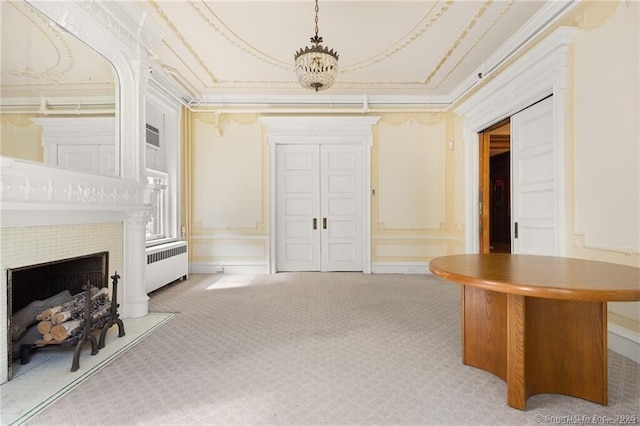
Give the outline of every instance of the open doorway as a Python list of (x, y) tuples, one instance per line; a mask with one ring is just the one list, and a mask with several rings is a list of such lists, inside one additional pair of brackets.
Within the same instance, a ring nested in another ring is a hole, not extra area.
[(480, 253), (511, 253), (511, 175), (510, 152), (511, 146), (510, 119), (508, 118), (479, 133), (479, 158), (480, 162), (479, 169), (480, 173), (479, 180), (480, 208), (479, 229)]

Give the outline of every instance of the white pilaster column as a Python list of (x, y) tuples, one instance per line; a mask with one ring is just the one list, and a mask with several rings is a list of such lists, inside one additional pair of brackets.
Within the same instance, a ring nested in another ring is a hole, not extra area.
[(124, 318), (138, 318), (148, 315), (148, 297), (146, 293), (145, 268), (146, 262), (146, 251), (145, 246), (146, 226), (150, 219), (150, 213), (146, 210), (136, 210), (127, 213), (124, 230), (124, 250), (125, 256), (123, 260), (124, 270), (122, 276), (122, 287), (124, 299), (122, 306), (122, 314)]

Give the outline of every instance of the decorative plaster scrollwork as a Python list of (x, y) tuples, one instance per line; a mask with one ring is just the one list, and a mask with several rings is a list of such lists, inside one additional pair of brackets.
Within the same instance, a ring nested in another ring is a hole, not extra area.
[(150, 221), (152, 216), (150, 211), (146, 210), (132, 210), (127, 212), (126, 221), (128, 226), (141, 227), (145, 228)]
[(3, 199), (4, 199), (4, 195), (12, 189), (10, 184), (6, 183), (4, 180), (1, 182), (0, 189), (0, 200)]
[(108, 206), (108, 210), (112, 211), (127, 207), (138, 205), (142, 207), (143, 192), (147, 185), (128, 180), (112, 177), (89, 174), (53, 167), (49, 167), (13, 159), (3, 158), (1, 171), (2, 185), (2, 191), (0, 195), (0, 203), (9, 210), (14, 202), (24, 207), (25, 203), (33, 203), (34, 209), (45, 210), (47, 204), (54, 205), (58, 208), (67, 203), (72, 210), (81, 205), (94, 210), (99, 210)]
[(88, 183), (84, 183), (79, 185), (79, 191), (81, 199), (81, 201), (85, 203), (89, 203), (94, 202), (96, 193), (96, 188), (92, 185)]
[(50, 178), (47, 182), (47, 184), (43, 187), (43, 191), (45, 192), (47, 200), (51, 201), (54, 197), (54, 195), (57, 191), (54, 187), (53, 182)]
[(199, 55), (197, 54), (195, 50), (188, 42), (176, 26), (167, 16), (157, 2), (153, 0), (149, 0), (149, 4), (156, 12), (160, 18), (164, 21), (168, 28), (169, 28), (173, 31), (175, 35), (207, 74), (211, 80), (212, 83), (216, 83), (219, 81)]
[(24, 182), (20, 187), (24, 195), (24, 200), (29, 200), (31, 199), (31, 195), (36, 191), (36, 187), (33, 186), (30, 179), (26, 178)]
[(377, 54), (370, 58), (355, 64), (351, 64), (344, 66), (339, 69), (339, 73), (343, 74), (364, 68), (380, 62), (394, 55), (408, 46), (413, 42), (424, 34), (427, 30), (431, 26), (440, 19), (453, 3), (453, 0), (447, 0), (445, 4), (437, 11), (433, 17), (429, 18), (430, 15), (437, 2), (434, 3), (434, 5), (421, 20), (422, 24), (417, 31), (411, 34), (406, 34), (402, 39), (402, 43), (399, 42), (388, 48), (384, 51)]
[(446, 118), (446, 113), (438, 112), (434, 112), (430, 113), (405, 113), (383, 114), (381, 115), (380, 122), (388, 125), (400, 125), (406, 123), (407, 121), (414, 120), (419, 123), (425, 125), (436, 125)]
[(619, 5), (621, 1), (604, 1), (600, 2), (587, 2), (576, 16), (572, 24), (584, 31), (591, 31), (600, 27), (606, 23), (614, 13)]
[[(100, 2), (90, 2), (84, 1), (72, 3), (36, 0), (27, 0), (27, 2), (42, 12), (65, 29), (91, 46), (100, 53), (109, 58), (120, 54), (110, 37), (105, 37), (105, 32), (109, 32), (109, 36), (118, 38), (123, 45), (130, 47), (131, 52), (135, 52), (138, 44), (130, 32), (114, 19), (109, 16), (99, 4)], [(89, 14), (94, 20), (98, 20), (102, 24), (99, 28), (86, 20), (83, 11)]]
[(50, 43), (50, 47), (57, 56), (57, 60), (46, 69), (34, 69), (30, 67), (34, 64), (28, 64), (25, 68), (10, 70), (9, 73), (15, 76), (29, 78), (38, 81), (42, 79), (54, 84), (60, 83), (60, 78), (66, 74), (73, 66), (75, 62), (72, 51), (66, 38), (62, 36), (61, 30), (57, 27), (51, 27), (47, 34), (41, 29), (44, 27), (49, 27), (49, 22), (43, 15), (38, 13), (31, 8), (27, 7), (23, 8), (18, 6), (12, 2), (7, 3), (13, 7), (28, 20), (32, 22), (36, 28), (40, 31), (44, 39)]
[(440, 60), (428, 76), (424, 81), (424, 84), (428, 85), (432, 79), (457, 48), (484, 13), (491, 4), (491, 0), (484, 2), (482, 6), (479, 8), (474, 16), (452, 44), (449, 48), (444, 56)]

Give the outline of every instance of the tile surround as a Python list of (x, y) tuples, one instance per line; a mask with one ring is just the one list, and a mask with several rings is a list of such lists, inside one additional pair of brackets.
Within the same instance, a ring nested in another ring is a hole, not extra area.
[[(11, 227), (1, 228), (0, 233), (1, 248), (0, 255), (0, 317), (5, 325), (7, 321), (7, 268), (12, 268), (57, 260), (104, 251), (109, 251), (109, 276), (117, 271), (122, 275), (123, 267), (123, 222), (118, 222), (106, 223), (21, 227)], [(0, 330), (0, 370), (1, 384), (7, 380), (8, 360), (6, 355), (8, 348), (6, 327)], [(124, 293), (119, 289), (119, 297)]]

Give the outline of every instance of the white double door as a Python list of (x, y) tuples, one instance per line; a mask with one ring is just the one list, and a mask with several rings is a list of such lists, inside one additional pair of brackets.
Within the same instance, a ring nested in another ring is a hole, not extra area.
[(363, 271), (363, 149), (361, 145), (321, 144), (286, 144), (277, 146), (276, 197), (277, 235), (277, 271)]

